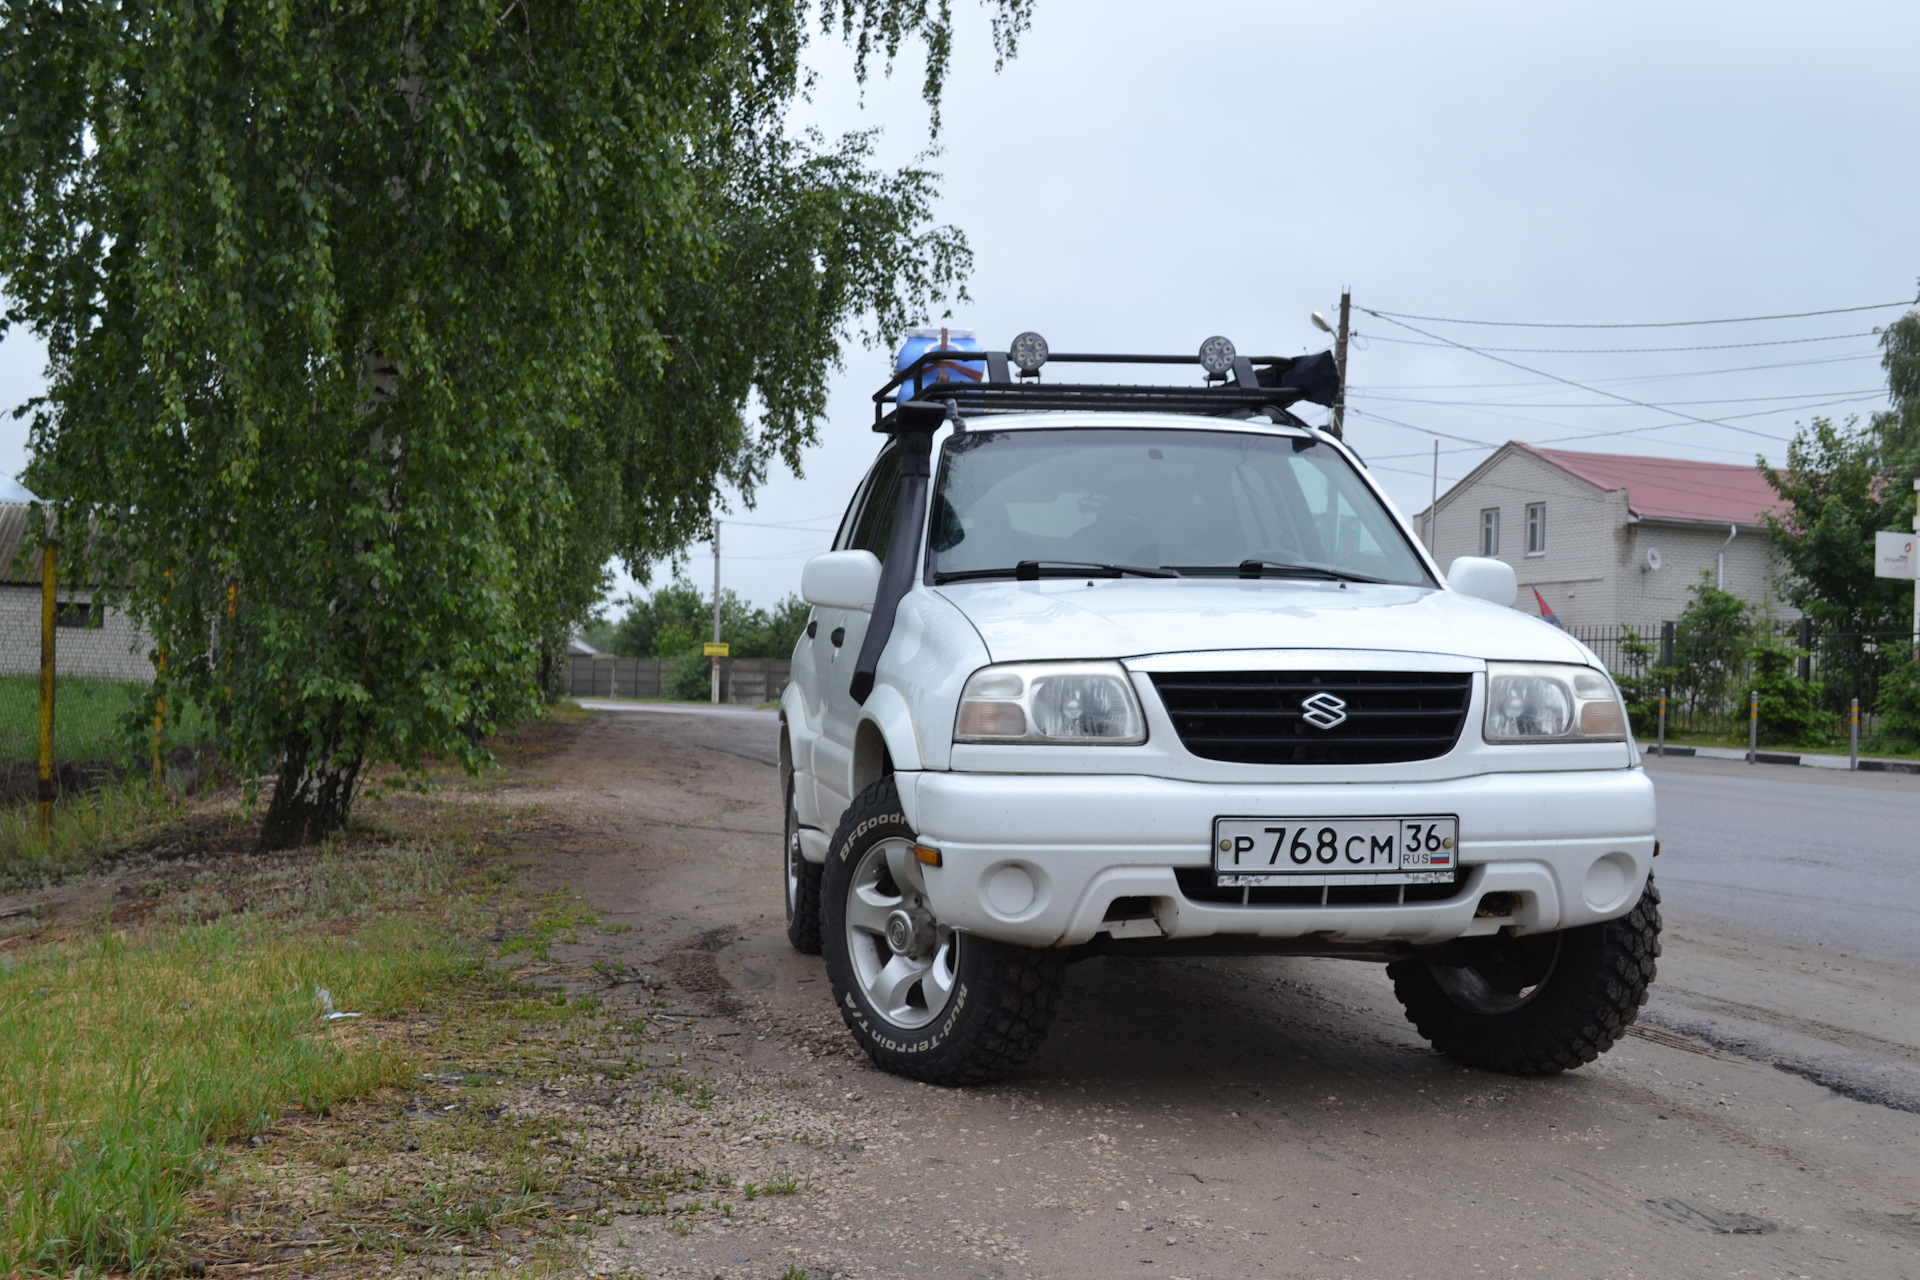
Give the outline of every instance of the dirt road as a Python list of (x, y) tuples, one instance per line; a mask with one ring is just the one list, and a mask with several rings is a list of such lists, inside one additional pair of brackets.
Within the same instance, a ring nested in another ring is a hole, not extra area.
[[(544, 767), (538, 798), (580, 834), (538, 873), (585, 893), (607, 922), (633, 926), (574, 947), (568, 957), (638, 978), (611, 989), (652, 1009), (649, 1052), (707, 1090), (695, 1109), (656, 1093), (629, 1096), (655, 1148), (726, 1177), (730, 1215), (685, 1232), (657, 1217), (618, 1218), (593, 1244), (593, 1269), (613, 1275), (716, 1277), (1185, 1277), (1898, 1277), (1920, 1276), (1920, 1000), (1909, 964), (1767, 932), (1702, 907), (1682, 849), (1670, 840), (1660, 868), (1674, 867), (1658, 993), (1636, 1033), (1597, 1064), (1557, 1078), (1519, 1081), (1463, 1069), (1431, 1053), (1406, 1024), (1378, 967), (1320, 960), (1090, 961), (1070, 971), (1067, 1010), (1037, 1062), (1007, 1083), (970, 1091), (935, 1090), (881, 1073), (850, 1051), (817, 960), (791, 952), (783, 937), (773, 716), (604, 712)], [(1920, 786), (1901, 793), (1920, 815)]]

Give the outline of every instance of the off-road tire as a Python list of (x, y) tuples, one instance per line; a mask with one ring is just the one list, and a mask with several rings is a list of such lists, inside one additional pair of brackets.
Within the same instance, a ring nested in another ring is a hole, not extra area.
[(783, 894), (786, 904), (786, 928), (790, 944), (802, 954), (819, 955), (822, 949), (821, 932), (821, 899), (820, 890), (822, 867), (805, 859), (798, 847), (798, 822), (793, 779), (790, 773), (786, 783), (784, 800), (785, 814), (783, 837)]
[[(1410, 1023), (1440, 1052), (1472, 1067), (1519, 1076), (1550, 1074), (1583, 1066), (1614, 1046), (1646, 1002), (1661, 949), (1660, 895), (1650, 875), (1642, 896), (1631, 912), (1620, 918), (1562, 931), (1551, 971), (1526, 1001), (1510, 1011), (1488, 1014), (1465, 1007), (1435, 977), (1436, 960), (1412, 959), (1390, 963), (1387, 970)], [(1464, 951), (1458, 942), (1444, 954), (1456, 960), (1472, 954), (1470, 939)]]
[(957, 951), (956, 984), (949, 1002), (934, 1023), (915, 1029), (898, 1028), (871, 1006), (855, 977), (845, 924), (847, 897), (855, 868), (872, 845), (891, 838), (916, 838), (902, 810), (892, 777), (867, 787), (845, 812), (829, 850), (821, 885), (821, 933), (831, 989), (846, 1025), (877, 1066), (914, 1080), (948, 1086), (981, 1084), (1003, 1077), (1031, 1059), (1040, 1048), (1060, 1004), (1066, 968), (1056, 951), (1018, 947), (968, 933)]

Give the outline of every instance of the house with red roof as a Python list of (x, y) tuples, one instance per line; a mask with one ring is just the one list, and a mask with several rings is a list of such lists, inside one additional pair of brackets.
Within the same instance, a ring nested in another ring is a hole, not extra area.
[(1509, 441), (1420, 514), (1414, 522), (1444, 568), (1458, 555), (1485, 555), (1513, 565), (1522, 588), (1517, 607), (1538, 614), (1541, 601), (1569, 629), (1625, 624), (1652, 638), (1662, 622), (1677, 619), (1702, 576), (1780, 617), (1794, 616), (1774, 587), (1782, 567), (1770, 541), (1765, 517), (1786, 508), (1754, 466), (1552, 449)]

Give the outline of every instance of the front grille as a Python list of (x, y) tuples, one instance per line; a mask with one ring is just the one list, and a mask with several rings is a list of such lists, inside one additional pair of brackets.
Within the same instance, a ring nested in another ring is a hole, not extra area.
[[(1430, 759), (1449, 752), (1461, 733), (1471, 692), (1470, 673), (1341, 671), (1154, 672), (1151, 678), (1187, 750), (1203, 758), (1253, 764), (1379, 764)], [(1338, 715), (1339, 723), (1320, 727)]]
[(1190, 902), (1217, 905), (1277, 906), (1342, 906), (1427, 904), (1446, 901), (1456, 896), (1466, 884), (1466, 868), (1458, 868), (1450, 879), (1436, 883), (1397, 885), (1265, 886), (1251, 887), (1217, 885), (1212, 868), (1177, 867), (1174, 872), (1181, 893)]

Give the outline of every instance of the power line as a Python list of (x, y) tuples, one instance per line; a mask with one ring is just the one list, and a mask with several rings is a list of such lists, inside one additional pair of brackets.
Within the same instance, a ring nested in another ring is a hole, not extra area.
[[(1523, 354), (1648, 354), (1705, 351), (1806, 344), (1874, 336), (1872, 330), (1857, 333), (1739, 343), (1636, 348), (1596, 348), (1588, 349), (1485, 347), (1477, 350)], [(1370, 341), (1427, 347), (1451, 345), (1443, 342), (1425, 342), (1373, 334), (1356, 334)]]
[[(1355, 390), (1349, 394), (1394, 403), (1466, 408), (1493, 408), (1574, 409), (1631, 407), (1612, 402), (1464, 401), (1402, 396)], [(1767, 396), (1713, 398), (1697, 400), (1668, 401), (1673, 405), (1700, 405), (1753, 403), (1834, 397), (1878, 398), (1887, 395), (1885, 387), (1866, 388)]]
[[(1800, 361), (1780, 361), (1761, 365), (1596, 378), (1591, 381), (1597, 384), (1623, 385), (1750, 372), (1767, 372), (1818, 365), (1882, 359), (1878, 354), (1866, 354), (1830, 356)], [(1548, 383), (1540, 381), (1467, 384), (1382, 384), (1370, 388), (1358, 383), (1358, 390), (1410, 390), (1491, 389), (1543, 386)]]
[(1606, 397), (1677, 417), (1700, 425), (1715, 426), (1779, 442), (1777, 438), (1746, 428), (1704, 418), (1678, 410), (1638, 400), (1515, 362), (1504, 357), (1432, 333), (1370, 309), (1362, 309), (1369, 314), (1420, 335), (1521, 371)]
[[(1807, 410), (1856, 403), (1860, 398), (1806, 403), (1738, 414), (1725, 415), (1715, 422), (1721, 426), (1734, 421), (1785, 413), (1797, 413)], [(1556, 437), (1560, 441), (1617, 436), (1668, 429), (1686, 424), (1673, 422), (1614, 429), (1584, 431), (1577, 435)], [(1523, 415), (1503, 412), (1495, 407), (1480, 410), (1484, 415), (1530, 424), (1565, 430), (1567, 424)], [(1746, 432), (1779, 443), (1786, 443), (1789, 438), (1768, 435), (1750, 430)]]
[(1562, 329), (1642, 329), (1692, 327), (1806, 318), (1916, 306), (1914, 299), (1892, 302), (1792, 313), (1785, 313), (1706, 320), (1625, 323), (1582, 323), (1510, 322), (1490, 320), (1440, 317), (1381, 311), (1367, 311), (1379, 317), (1435, 323), (1494, 327)]
[(724, 516), (717, 522), (729, 525), (776, 529), (797, 530), (808, 532), (825, 532), (825, 530), (808, 529), (807, 525), (821, 521), (836, 521), (840, 519), (838, 515), (805, 518), (795, 522), (770, 522), (742, 520)]

